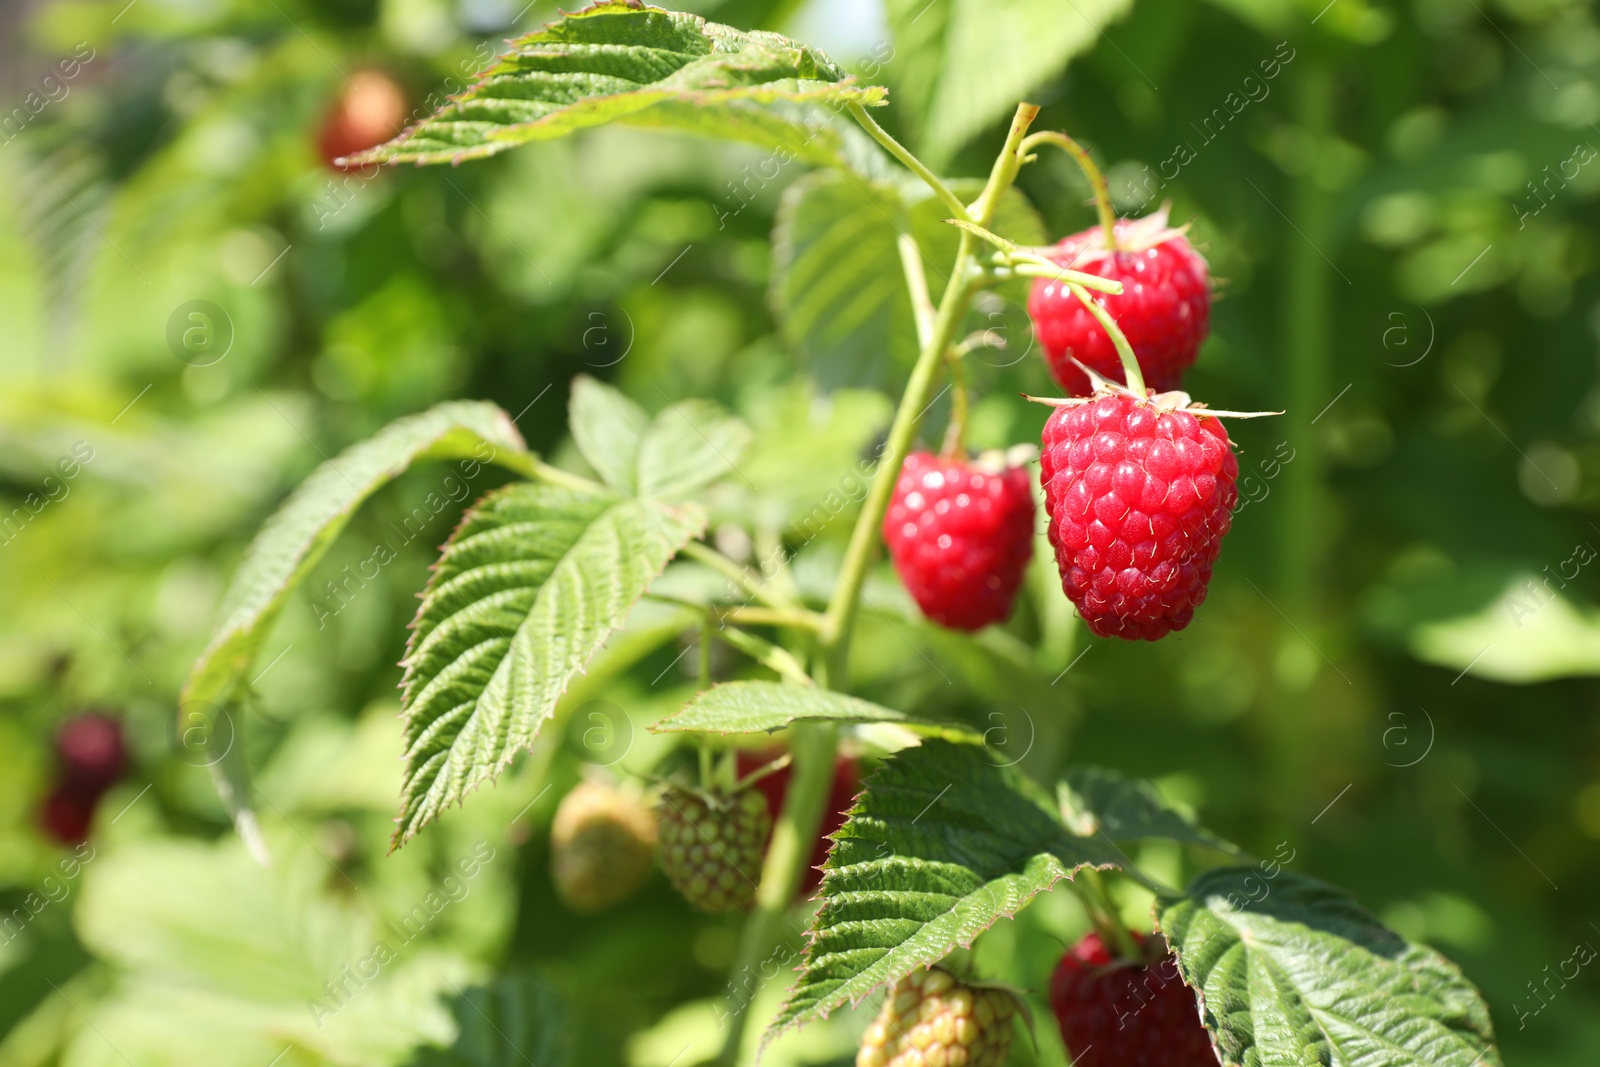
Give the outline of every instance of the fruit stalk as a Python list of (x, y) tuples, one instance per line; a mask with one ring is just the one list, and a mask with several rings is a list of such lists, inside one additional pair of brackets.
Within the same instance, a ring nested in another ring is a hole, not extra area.
[(1118, 353), (1128, 389), (1141, 398), (1146, 396), (1146, 388), (1141, 368), (1135, 354), (1125, 335), (1115, 320), (1092, 296), (1085, 288), (1073, 282), (1064, 282), (1106, 331)]
[(1094, 196), (1100, 223), (1104, 233), (1108, 249), (1113, 250), (1117, 247), (1115, 229), (1116, 214), (1110, 198), (1108, 185), (1103, 174), (1087, 151), (1077, 142), (1063, 133), (1052, 131), (1041, 131), (1031, 135), (1024, 140), (1021, 150), (1025, 155), (1038, 145), (1048, 144), (1061, 148), (1069, 154), (1078, 165), (1090, 183)]
[(971, 221), (968, 209), (945, 183), (874, 120), (864, 106), (852, 101), (847, 107), (859, 125), (892, 155), (926, 183), (942, 202), (954, 212), (956, 217), (964, 220)]

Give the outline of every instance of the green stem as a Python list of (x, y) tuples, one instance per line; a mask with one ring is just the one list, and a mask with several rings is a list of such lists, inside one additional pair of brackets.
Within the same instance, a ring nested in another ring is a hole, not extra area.
[(1092, 924), (1105, 944), (1124, 959), (1140, 959), (1142, 955), (1130, 932), (1123, 923), (1104, 879), (1099, 870), (1090, 867), (1082, 870), (1070, 883), (1084, 902)]
[(720, 631), (721, 638), (727, 643), (781, 676), (789, 683), (811, 687), (815, 684), (792, 654), (782, 647), (733, 627), (723, 627)]
[(1115, 230), (1116, 215), (1112, 204), (1106, 179), (1087, 151), (1077, 142), (1063, 133), (1052, 131), (1042, 131), (1031, 135), (1023, 141), (1021, 150), (1025, 155), (1034, 147), (1040, 144), (1049, 144), (1064, 150), (1073, 158), (1085, 175), (1092, 188), (1100, 221), (1105, 237), (1108, 249), (1113, 250), (1117, 248)]
[(853, 102), (847, 105), (852, 115), (861, 126), (892, 155), (925, 182), (946, 206), (952, 210), (957, 218), (971, 221), (968, 209), (940, 178), (880, 126), (875, 121), (861, 104)]
[(1003, 269), (1016, 276), (1029, 277), (1040, 277), (1079, 285), (1086, 289), (1116, 295), (1123, 292), (1122, 283), (1062, 267), (1042, 257), (1032, 257), (1024, 254), (1006, 257), (1010, 260)]
[(753, 597), (774, 608), (789, 609), (796, 606), (779, 593), (769, 588), (767, 584), (746, 568), (701, 542), (689, 542), (682, 550), (683, 555), (709, 566), (723, 574)]
[(815, 632), (821, 630), (825, 617), (819, 613), (803, 609), (787, 610), (783, 609), (736, 606), (729, 608), (723, 613), (723, 618), (730, 622), (748, 625), (763, 625), (800, 628)]
[(930, 298), (920, 248), (914, 236), (904, 232), (898, 237), (897, 245), (908, 290), (912, 303), (919, 346), (927, 344), (931, 337), (936, 311)]
[(715, 627), (715, 609), (707, 607), (703, 613), (698, 654), (698, 689), (702, 691), (710, 688), (712, 681), (712, 643)]
[[(817, 832), (832, 781), (838, 730), (832, 724), (798, 723), (792, 727), (791, 751), (795, 767), (768, 847), (757, 892), (755, 910), (745, 924), (732, 974), (732, 989), (751, 989), (765, 957), (779, 941), (788, 908), (795, 896)], [(717, 1062), (722, 1067), (733, 1067), (738, 1062), (751, 996), (733, 995), (726, 1021), (729, 1029)]]
[(943, 456), (966, 460), (966, 430), (969, 413), (969, 399), (964, 360), (962, 356), (962, 346), (957, 346), (949, 350), (947, 362), (950, 370), (952, 399), (950, 420), (942, 450)]
[(1138, 360), (1125, 336), (1113, 318), (1092, 296), (1086, 289), (1076, 283), (1068, 282), (1067, 287), (1084, 305), (1108, 333), (1119, 355), (1127, 387), (1139, 397), (1144, 397), (1147, 391)]
[(588, 494), (604, 494), (610, 491), (601, 484), (544, 463), (535, 454), (527, 452), (512, 452), (496, 449), (491, 462), (526, 477)]

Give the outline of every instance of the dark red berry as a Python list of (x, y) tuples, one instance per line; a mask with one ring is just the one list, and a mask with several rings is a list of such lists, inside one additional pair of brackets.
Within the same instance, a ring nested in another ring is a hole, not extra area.
[[(1118, 250), (1107, 250), (1102, 229), (1087, 230), (1063, 239), (1049, 255), (1063, 266), (1121, 282), (1124, 288), (1119, 295), (1093, 294), (1124, 333), (1139, 362), (1147, 385), (1159, 392), (1178, 389), (1183, 373), (1193, 364), (1209, 329), (1210, 290), (1207, 264), (1182, 233), (1166, 228), (1164, 215), (1117, 223)], [(1114, 382), (1125, 382), (1119, 357), (1105, 329), (1065, 285), (1053, 279), (1036, 278), (1027, 308), (1052, 376), (1072, 396), (1087, 396), (1093, 391), (1089, 379), (1073, 362), (1074, 358)]]
[(1036, 509), (1027, 472), (1023, 467), (986, 466), (915, 452), (906, 458), (884, 520), (884, 536), (900, 578), (925, 615), (951, 629), (974, 630), (1008, 618), (1032, 550)]
[[(809, 896), (821, 883), (821, 865), (825, 862), (831, 843), (827, 837), (842, 827), (859, 789), (859, 773), (855, 759), (840, 755), (836, 760), (833, 779), (821, 822), (814, 841), (808, 865), (798, 892), (801, 897)], [(758, 780), (753, 787), (765, 796), (775, 820), (781, 815), (792, 770), (787, 766)], [(737, 757), (737, 773), (741, 778), (780, 757), (782, 749), (768, 749), (759, 751), (740, 750)]]
[(39, 827), (51, 838), (62, 845), (77, 845), (86, 839), (98, 800), (98, 794), (88, 793), (64, 783), (56, 786), (46, 797), (38, 813)]
[(1049, 516), (1049, 534), (1065, 591), (1091, 630), (1101, 636), (1154, 640), (1186, 626), (1205, 597), (1222, 538), (1230, 529), (1238, 466), (1222, 422), (1195, 409), (1173, 409), (1166, 400), (1140, 400), (1121, 392), (1104, 392), (1087, 403), (1056, 408), (1043, 430), (1041, 473)]
[(69, 718), (58, 731), (56, 745), (65, 783), (80, 792), (96, 796), (108, 789), (121, 775), (126, 768), (127, 754), (121, 723), (116, 717), (98, 712), (85, 712)]
[(1201, 1020), (1195, 993), (1181, 980), (1175, 960), (1159, 937), (1146, 941), (1133, 934), (1146, 958), (1142, 960), (1116, 960), (1096, 933), (1091, 933), (1064, 955), (1051, 980), (1050, 1002), (1075, 1067), (1218, 1067), (1219, 1060)]

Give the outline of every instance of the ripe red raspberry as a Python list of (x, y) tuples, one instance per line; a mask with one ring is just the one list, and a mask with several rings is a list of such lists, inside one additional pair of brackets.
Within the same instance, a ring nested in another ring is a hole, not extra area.
[[(1093, 294), (1126, 335), (1149, 386), (1160, 392), (1179, 388), (1183, 373), (1194, 363), (1209, 326), (1210, 292), (1207, 264), (1182, 233), (1167, 228), (1164, 212), (1142, 219), (1116, 223), (1118, 250), (1107, 250), (1102, 229), (1095, 228), (1064, 238), (1048, 256), (1063, 266), (1121, 282), (1125, 288), (1120, 295)], [(1049, 278), (1035, 279), (1027, 308), (1052, 376), (1072, 396), (1088, 396), (1093, 389), (1086, 375), (1072, 362), (1075, 358), (1109, 380), (1125, 382), (1118, 354), (1104, 328), (1064, 284)]]
[[(811, 852), (809, 862), (797, 892), (802, 899), (819, 887), (822, 877), (820, 868), (825, 861), (831, 844), (827, 837), (842, 827), (859, 791), (859, 773), (855, 758), (840, 755), (836, 760), (833, 781)], [(752, 787), (764, 794), (775, 819), (781, 815), (793, 767), (785, 767), (758, 780)], [(737, 757), (737, 775), (742, 778), (783, 755), (782, 748), (757, 751), (741, 750)]]
[(1175, 960), (1159, 937), (1146, 941), (1134, 935), (1146, 957), (1143, 961), (1116, 961), (1096, 933), (1090, 933), (1063, 957), (1051, 981), (1050, 1002), (1075, 1067), (1217, 1067), (1219, 1059), (1201, 1019), (1194, 992), (1181, 980)]
[(56, 737), (56, 749), (62, 765), (62, 778), (71, 788), (89, 795), (98, 796), (115, 783), (125, 769), (127, 753), (120, 720), (103, 712), (86, 712), (75, 715), (64, 722)]
[(925, 615), (951, 629), (974, 630), (1008, 618), (1032, 552), (1035, 506), (1026, 468), (968, 463), (915, 452), (906, 458), (884, 520), (884, 536), (899, 575)]
[(661, 864), (669, 880), (688, 902), (701, 910), (714, 913), (747, 910), (753, 905), (760, 877), (765, 843), (772, 826), (765, 796), (753, 788), (729, 796), (711, 795), (673, 788), (666, 791), (658, 809)]
[(1048, 531), (1065, 591), (1091, 630), (1101, 636), (1153, 640), (1185, 627), (1204, 598), (1223, 536), (1229, 531), (1239, 469), (1222, 422), (1195, 409), (1173, 409), (1186, 398), (1179, 393), (1142, 401), (1124, 392), (1103, 392), (1087, 403), (1057, 408), (1044, 425), (1040, 472), (1050, 518)]

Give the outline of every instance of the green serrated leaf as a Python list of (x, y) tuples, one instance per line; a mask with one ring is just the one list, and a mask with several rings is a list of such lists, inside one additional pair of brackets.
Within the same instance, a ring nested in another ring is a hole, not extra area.
[(401, 845), (448, 806), (501, 772), (520, 750), (529, 747), (570, 682), (599, 649), (675, 553), (703, 530), (704, 516), (698, 509), (585, 493), (541, 483), (521, 483), (498, 490), (473, 507), (445, 547), (424, 595), (404, 661), (402, 712), (406, 743), (402, 811), (394, 842)]
[(1230, 867), (1211, 871), (1196, 879), (1184, 898), (1157, 904), (1157, 923), (1174, 949), (1183, 978), (1199, 995), (1203, 1018), (1226, 1065), (1310, 1067), (1497, 1067), (1500, 1063), (1487, 1006), (1454, 965), (1431, 949), (1409, 943), (1383, 926), (1343, 891), (1279, 869), (1269, 877), (1266, 867)]
[[(420, 460), (476, 457), (482, 463), (526, 455), (526, 446), (506, 412), (487, 402), (451, 402), (400, 420), (317, 468), (265, 524), (249, 547), (222, 602), (221, 621), (207, 647), (190, 670), (180, 694), (180, 736), (224, 739), (217, 719), (232, 702), (283, 603), (343, 529), (358, 506), (374, 492)], [(235, 720), (228, 729), (226, 746), (211, 765), (237, 826), (259, 854), (260, 844), (249, 802)]]
[[(945, 222), (950, 210), (921, 184), (905, 185), (870, 180), (843, 172), (818, 172), (793, 184), (782, 198), (774, 230), (774, 265), (770, 295), (785, 340), (808, 361), (819, 379), (829, 386), (880, 385), (916, 359), (916, 331), (897, 244), (901, 232), (917, 237), (934, 300), (941, 293), (961, 235)], [(1002, 200), (993, 228), (1021, 244), (1042, 243), (1043, 226), (1023, 195), (1013, 189)], [(959, 197), (975, 198), (982, 183), (955, 181), (950, 185)]]
[(544, 1067), (565, 1067), (570, 1062), (573, 1042), (567, 1005), (548, 980), (539, 974), (501, 975), (488, 985), (475, 985), (457, 993), (448, 1001), (459, 1030), (450, 1049), (421, 1049), (409, 1067), (525, 1067), (528, 1063)]
[(1206, 846), (1238, 855), (1237, 847), (1195, 824), (1167, 805), (1152, 784), (1141, 780), (1130, 779), (1113, 770), (1093, 766), (1068, 768), (1057, 786), (1057, 796), (1064, 823), (1074, 832), (1086, 836), (1102, 832), (1116, 842), (1148, 838), (1163, 838)]
[(252, 542), (224, 598), (220, 614), (223, 621), (185, 681), (182, 702), (214, 701), (227, 695), (242, 678), (284, 599), (340, 532), (359, 505), (376, 490), (420, 460), (470, 457), (476, 453), (486, 461), (498, 448), (523, 455), (527, 448), (505, 411), (488, 402), (451, 402), (400, 420), (317, 468), (263, 527)]
[(519, 39), (471, 88), (387, 144), (355, 156), (350, 162), (460, 163), (532, 141), (563, 136), (577, 129), (616, 122), (684, 128), (694, 132), (770, 145), (771, 124), (751, 121), (746, 105), (790, 101), (884, 103), (887, 93), (882, 87), (860, 86), (822, 52), (773, 33), (740, 31), (693, 15), (644, 5), (636, 0), (607, 0), (556, 21)]
[(896, 46), (896, 101), (910, 112), (919, 131), (918, 146), (931, 165), (941, 166), (982, 129), (1012, 113), (1018, 101), (1061, 73), (1070, 59), (1094, 46), (1103, 36), (1104, 28), (1127, 12), (1133, 0), (1076, 0), (1064, 5), (1051, 0), (952, 0), (931, 4), (924, 0), (888, 0), (887, 11)]
[(571, 433), (580, 452), (607, 485), (629, 495), (637, 493), (639, 455), (644, 436), (650, 424), (650, 416), (636, 403), (616, 389), (586, 375), (579, 375), (573, 379), (569, 419)]
[(1076, 837), (1061, 826), (1048, 798), (1019, 771), (994, 765), (981, 747), (931, 740), (895, 755), (869, 783), (843, 827), (835, 832), (799, 980), (763, 1041), (786, 1029), (823, 1017), (846, 1003), (858, 1003), (876, 989), (938, 961), (1003, 918), (1013, 916), (1034, 897), (1084, 866), (1119, 867), (1119, 856), (1105, 839)]
[(958, 724), (942, 724), (914, 718), (871, 702), (830, 690), (769, 681), (739, 681), (720, 684), (699, 693), (680, 710), (650, 727), (653, 732), (701, 731), (728, 734), (775, 732), (796, 722), (823, 721), (846, 723), (895, 723), (921, 734), (972, 743), (982, 741), (977, 732)]
[(738, 461), (752, 440), (752, 432), (743, 422), (711, 402), (691, 399), (669, 403), (654, 419), (644, 437), (639, 451), (637, 477), (638, 492), (645, 497), (672, 498), (680, 496), (737, 470)]

